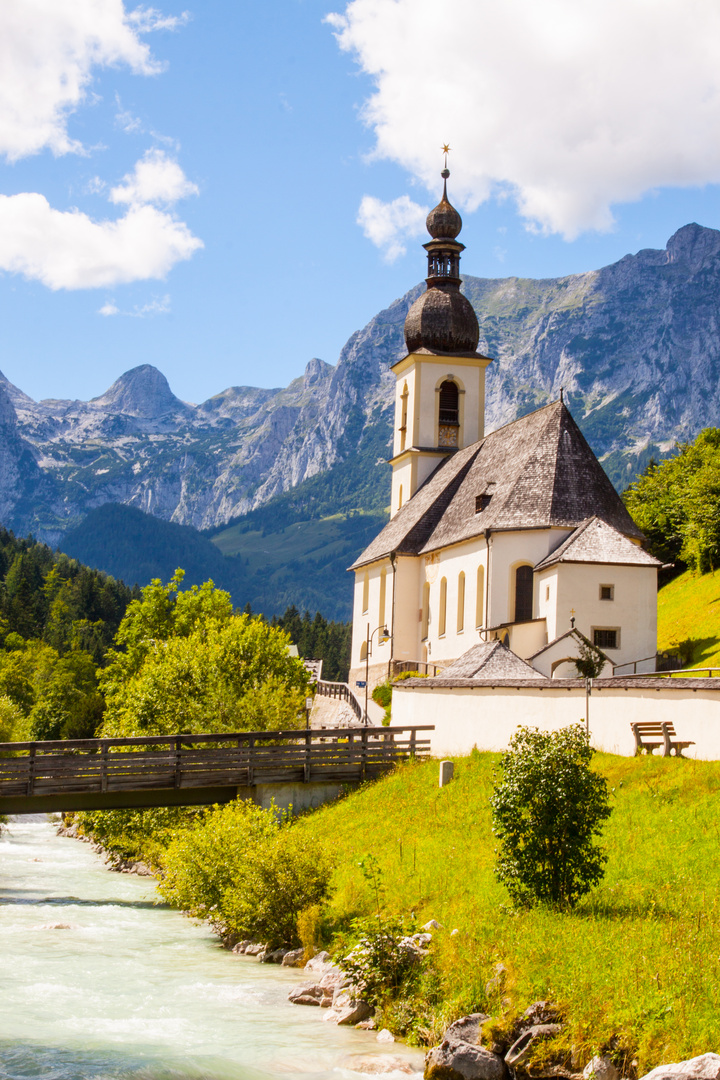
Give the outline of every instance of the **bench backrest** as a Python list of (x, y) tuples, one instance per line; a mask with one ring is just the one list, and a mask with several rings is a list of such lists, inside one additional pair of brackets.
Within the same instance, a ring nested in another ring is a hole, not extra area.
[(663, 726), (671, 737), (677, 736), (672, 722), (632, 722), (631, 727), (639, 736), (648, 735), (652, 735), (663, 736)]

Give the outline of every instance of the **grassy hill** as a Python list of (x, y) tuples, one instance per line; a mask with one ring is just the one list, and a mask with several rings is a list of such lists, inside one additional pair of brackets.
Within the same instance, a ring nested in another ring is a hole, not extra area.
[[(717, 1049), (720, 1039), (720, 862), (717, 858), (720, 762), (597, 755), (593, 766), (607, 778), (613, 811), (603, 836), (609, 856), (605, 881), (570, 913), (545, 908), (515, 911), (493, 873), (494, 857), (489, 804), (497, 755), (476, 752), (456, 761), (456, 780), (438, 790), (437, 761), (405, 766), (387, 778), (301, 819), (298, 823), (338, 853), (327, 925), (337, 932), (354, 917), (372, 914), (375, 900), (357, 864), (370, 853), (379, 863), (386, 909), (404, 915), (414, 912), (420, 925), (434, 917), (444, 926), (432, 943), (435, 973), (423, 982), (415, 999), (384, 1018), (392, 1027), (424, 1041), (437, 1041), (446, 1022), (472, 1010), (509, 1016), (542, 998), (559, 1003), (568, 1023), (560, 1042), (567, 1052), (566, 1064), (578, 1072), (597, 1050), (611, 1052), (623, 1077), (642, 1076), (650, 1067)], [(506, 969), (502, 982), (491, 985), (499, 963)]]
[(679, 644), (687, 642), (686, 664), (697, 666), (720, 666), (720, 573), (711, 573), (700, 575), (687, 571), (663, 587), (658, 593), (658, 649), (676, 651)]

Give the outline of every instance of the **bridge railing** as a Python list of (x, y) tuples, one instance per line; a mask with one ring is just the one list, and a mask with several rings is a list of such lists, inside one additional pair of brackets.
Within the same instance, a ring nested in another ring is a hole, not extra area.
[(269, 731), (9, 743), (0, 743), (0, 812), (3, 797), (188, 788), (244, 787), (259, 783), (363, 780), (380, 774), (400, 761), (429, 754), (431, 741), (421, 734), (433, 730), (432, 726), (352, 729)]
[(363, 706), (355, 695), (351, 687), (346, 683), (339, 682), (319, 681), (317, 684), (317, 694), (324, 697), (338, 698), (346, 702), (352, 710), (360, 723), (367, 723), (364, 713)]

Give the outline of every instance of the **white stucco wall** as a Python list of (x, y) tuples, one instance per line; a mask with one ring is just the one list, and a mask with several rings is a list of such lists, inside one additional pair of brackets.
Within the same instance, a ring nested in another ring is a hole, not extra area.
[[(393, 693), (392, 725), (435, 724), (435, 731), (430, 734), (433, 756), (467, 755), (475, 745), (482, 750), (503, 751), (519, 725), (533, 726), (543, 730), (555, 730), (573, 723), (585, 722), (585, 692), (582, 686), (564, 686), (554, 683), (546, 688), (503, 686), (436, 688), (396, 687)], [(696, 744), (684, 751), (684, 756), (711, 760), (720, 759), (720, 680), (708, 680), (708, 688), (695, 689), (678, 686), (679, 680), (657, 679), (657, 688), (594, 687), (590, 699), (590, 721), (591, 741), (597, 749), (628, 756), (635, 753), (635, 744), (630, 725), (632, 721), (671, 721), (679, 738), (693, 740)]]
[[(618, 629), (618, 649), (602, 649), (614, 665), (655, 656), (657, 645), (657, 571), (654, 567), (628, 566), (588, 563), (560, 563), (536, 574), (536, 592), (539, 596), (539, 610), (548, 619), (548, 640), (552, 640), (570, 628), (571, 611), (575, 616), (575, 627), (592, 641), (595, 628)], [(600, 599), (600, 585), (612, 585), (614, 599), (608, 601)], [(654, 670), (654, 663), (647, 663), (637, 670)], [(551, 588), (551, 601), (545, 601), (547, 588)]]
[[(529, 529), (494, 533), (491, 538), (490, 571), (490, 606), (489, 625), (496, 625), (514, 620), (514, 576), (517, 566), (524, 563), (534, 566), (544, 558), (570, 535), (571, 530), (549, 529)], [(545, 612), (539, 611), (537, 585), (536, 580), (532, 615), (541, 617)]]

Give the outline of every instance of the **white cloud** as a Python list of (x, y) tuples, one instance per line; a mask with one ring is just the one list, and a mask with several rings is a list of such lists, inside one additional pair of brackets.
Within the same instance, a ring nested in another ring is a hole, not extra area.
[(132, 24), (142, 33), (160, 30), (169, 30), (174, 31), (187, 24), (190, 19), (190, 12), (186, 11), (177, 16), (166, 16), (156, 8), (145, 8), (141, 6), (127, 14), (128, 21)]
[(436, 0), (351, 0), (343, 15), (329, 16), (342, 48), (351, 51), (376, 86), (362, 114), (376, 136), (376, 156), (398, 162), (433, 192), (438, 192), (441, 143), (451, 141), (452, 198), (471, 209), (494, 193), (510, 193), (531, 227), (572, 237), (586, 229), (612, 228), (612, 204), (636, 199), (655, 187), (699, 185), (720, 180), (720, 5), (699, 0), (445, 0), (441, 8)]
[(406, 252), (405, 240), (423, 234), (428, 208), (413, 202), (406, 194), (390, 202), (386, 202), (366, 194), (361, 201), (357, 218), (357, 222), (363, 229), (365, 236), (384, 251), (384, 258), (390, 263)]
[(108, 301), (99, 309), (98, 314), (108, 317), (118, 315), (140, 318), (169, 313), (171, 309), (170, 295), (166, 294), (161, 297), (157, 297), (143, 305), (135, 305), (131, 310), (121, 311), (113, 300)]
[(88, 98), (94, 68), (112, 65), (125, 65), (137, 74), (150, 75), (158, 73), (163, 67), (152, 58), (149, 48), (139, 35), (151, 30), (175, 28), (187, 20), (184, 16), (166, 18), (153, 8), (127, 13), (122, 0), (5, 0), (0, 6), (0, 153), (12, 162), (48, 147), (55, 155), (82, 151), (82, 146), (67, 133), (68, 115)]
[(150, 203), (171, 204), (182, 198), (198, 193), (198, 187), (186, 178), (183, 171), (177, 162), (158, 149), (150, 149), (136, 165), (133, 173), (125, 175), (121, 184), (111, 189), (109, 198), (112, 203), (125, 203), (132, 206)]
[(194, 252), (203, 246), (202, 241), (193, 235), (185, 224), (176, 220), (168, 213), (148, 205), (131, 205), (121, 219), (96, 221), (78, 210), (60, 211), (53, 209), (41, 194), (25, 193), (12, 196), (0, 196), (0, 269), (39, 281), (53, 290), (109, 287), (133, 281), (164, 277), (178, 261), (189, 259)]

